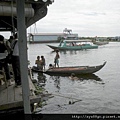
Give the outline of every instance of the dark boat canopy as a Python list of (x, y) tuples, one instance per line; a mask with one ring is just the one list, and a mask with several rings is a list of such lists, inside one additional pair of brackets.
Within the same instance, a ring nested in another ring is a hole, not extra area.
[[(17, 19), (16, 4), (16, 0), (0, 0), (0, 31), (9, 31), (13, 32), (16, 28), (17, 30)], [(54, 2), (54, 0), (25, 0), (25, 18), (26, 28), (27, 28), (44, 17), (47, 15), (47, 6), (48, 6)]]

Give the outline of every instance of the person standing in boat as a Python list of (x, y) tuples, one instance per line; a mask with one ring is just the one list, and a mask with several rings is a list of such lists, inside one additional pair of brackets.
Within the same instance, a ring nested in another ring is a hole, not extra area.
[(44, 56), (41, 56), (41, 65), (43, 70), (45, 70), (45, 60)]
[(55, 66), (56, 68), (56, 64), (59, 68), (59, 59), (60, 57), (59, 52), (60, 51), (56, 50), (56, 55), (54, 59)]
[(40, 56), (37, 56), (37, 60), (35, 60), (35, 64), (37, 65), (37, 69), (40, 70), (42, 70), (42, 65), (41, 67), (42, 61), (40, 60)]

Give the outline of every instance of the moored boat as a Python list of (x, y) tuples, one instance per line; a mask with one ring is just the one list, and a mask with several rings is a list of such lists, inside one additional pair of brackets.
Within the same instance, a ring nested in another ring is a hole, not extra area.
[(58, 46), (48, 45), (46, 45), (54, 50), (58, 49), (59, 50), (77, 50), (90, 49), (94, 49), (98, 48), (98, 45), (91, 44), (93, 43), (90, 41), (88, 41), (84, 40), (86, 41), (78, 40), (62, 40)]
[(44, 71), (36, 69), (38, 68), (34, 66), (33, 65), (32, 70), (35, 72), (42, 72), (46, 74), (67, 74), (71, 75), (71, 73), (80, 74), (92, 74), (98, 71), (103, 68), (106, 63), (105, 61), (102, 65), (94, 66), (71, 66), (67, 67), (69, 66), (65, 67), (56, 67), (50, 68)]

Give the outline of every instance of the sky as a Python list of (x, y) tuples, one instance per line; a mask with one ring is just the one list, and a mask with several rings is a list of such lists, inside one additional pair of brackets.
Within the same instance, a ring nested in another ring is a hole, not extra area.
[(104, 37), (109, 37), (120, 36), (120, 0), (54, 0), (54, 3), (48, 6), (48, 12), (46, 16), (27, 29), (27, 32), (36, 33), (62, 33), (65, 28), (71, 29), (72, 31), (72, 33), (77, 33), (79, 37), (93, 37), (97, 36)]

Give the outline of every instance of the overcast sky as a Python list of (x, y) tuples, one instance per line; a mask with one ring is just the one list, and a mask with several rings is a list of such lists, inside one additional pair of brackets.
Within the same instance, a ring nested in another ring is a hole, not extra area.
[(83, 36), (85, 37), (90, 36), (94, 37), (95, 36), (120, 36), (120, 0), (54, 0), (54, 2), (52, 5), (48, 6), (48, 11), (47, 15), (36, 23), (36, 28), (33, 24), (28, 30), (28, 32), (47, 33), (62, 33), (65, 28), (72, 29), (73, 34), (74, 33), (78, 33), (79, 36)]

